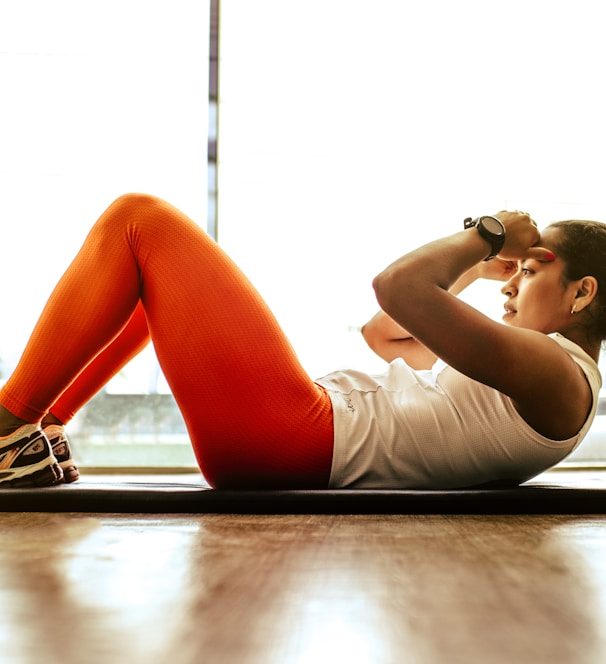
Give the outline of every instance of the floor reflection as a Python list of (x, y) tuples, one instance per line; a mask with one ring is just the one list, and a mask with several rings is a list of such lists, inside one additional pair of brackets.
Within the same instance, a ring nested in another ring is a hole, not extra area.
[(204, 661), (232, 664), (332, 664), (471, 663), (549, 662), (553, 664), (601, 664), (606, 647), (606, 520), (601, 516), (348, 515), (173, 515), (167, 516), (35, 514), (0, 514), (0, 660), (15, 664), (123, 664), (195, 664)]
[[(35, 527), (36, 541), (24, 537), (24, 530), (15, 523), (2, 534), (4, 546), (0, 552), (0, 595), (3, 607), (0, 634), (3, 661), (28, 662), (113, 662), (121, 651), (138, 661), (150, 661), (161, 653), (170, 653), (174, 646), (175, 632), (182, 628), (190, 577), (191, 543), (197, 540), (200, 524), (189, 519), (139, 519), (127, 517), (57, 519), (50, 515), (48, 523), (40, 522)], [(7, 647), (14, 658), (4, 660)]]
[(339, 662), (354, 664), (395, 661), (395, 652), (390, 652), (394, 641), (390, 637), (388, 626), (392, 621), (385, 615), (386, 607), (380, 600), (361, 585), (350, 575), (341, 575), (333, 569), (322, 582), (307, 584), (297, 590), (292, 588), (288, 589), (291, 597), (296, 598), (298, 605), (285, 612), (284, 620), (279, 623), (281, 647), (276, 649), (275, 662), (281, 661), (321, 664)]

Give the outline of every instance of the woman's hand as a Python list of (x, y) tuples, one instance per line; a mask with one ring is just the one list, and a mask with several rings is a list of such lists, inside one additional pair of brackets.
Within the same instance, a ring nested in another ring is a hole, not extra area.
[(540, 233), (535, 222), (527, 213), (516, 211), (502, 211), (494, 215), (502, 222), (506, 229), (505, 244), (499, 254), (500, 259), (506, 261), (514, 261), (532, 258), (545, 261), (553, 260), (553, 254), (545, 248), (536, 246), (540, 240)]
[(476, 266), (477, 277), (479, 278), (504, 282), (509, 280), (512, 275), (517, 271), (517, 262), (512, 260), (506, 260), (500, 257), (500, 255), (490, 261), (483, 261)]

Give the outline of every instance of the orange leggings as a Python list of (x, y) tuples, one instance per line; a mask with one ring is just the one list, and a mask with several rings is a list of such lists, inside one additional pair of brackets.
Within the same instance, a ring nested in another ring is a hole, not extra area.
[(326, 488), (329, 479), (333, 448), (332, 408), (328, 394), (310, 379), (266, 304), (239, 269), (208, 235), (176, 208), (152, 196), (133, 194), (118, 198), (98, 220), (72, 264), (59, 282), (42, 313), (16, 369), (0, 392), (0, 403), (17, 416), (36, 423), (49, 411), (64, 422), (152, 339), (162, 369), (183, 416), (203, 475), (212, 486), (223, 488)]

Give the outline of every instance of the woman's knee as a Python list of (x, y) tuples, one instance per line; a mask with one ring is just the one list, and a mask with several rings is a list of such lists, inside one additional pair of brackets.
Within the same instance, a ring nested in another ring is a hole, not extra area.
[(131, 218), (143, 215), (148, 216), (161, 209), (168, 207), (168, 204), (160, 198), (147, 194), (139, 193), (128, 193), (120, 196), (110, 205), (107, 211), (110, 217), (116, 217)]
[(159, 198), (148, 194), (134, 193), (128, 193), (116, 198), (100, 217), (93, 228), (93, 234), (97, 237), (105, 238), (109, 241), (113, 241), (119, 237), (126, 237), (128, 243), (132, 246), (140, 244), (146, 237), (154, 238), (156, 242), (165, 235), (173, 232), (176, 227), (180, 213), (168, 203)]

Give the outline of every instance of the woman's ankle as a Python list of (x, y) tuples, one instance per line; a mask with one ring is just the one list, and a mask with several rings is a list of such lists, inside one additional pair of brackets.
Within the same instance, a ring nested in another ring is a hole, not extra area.
[(20, 418), (19, 418), (6, 409), (4, 406), (0, 405), (0, 437), (9, 436), (21, 427), (27, 424), (32, 424)]
[(64, 424), (61, 420), (51, 413), (49, 411), (44, 417), (41, 422), (41, 426), (44, 427), (52, 425), (59, 426), (64, 426)]

